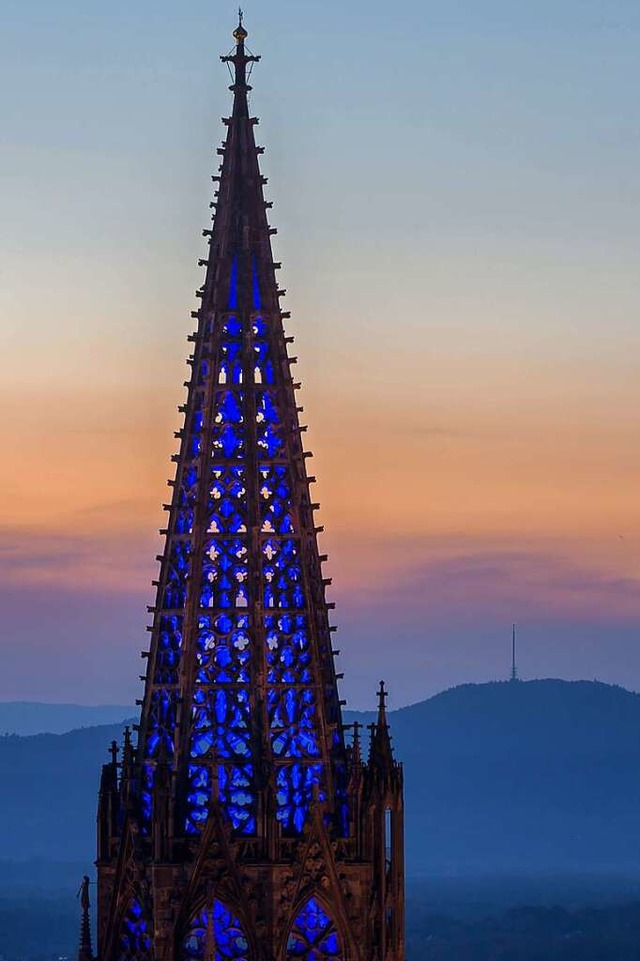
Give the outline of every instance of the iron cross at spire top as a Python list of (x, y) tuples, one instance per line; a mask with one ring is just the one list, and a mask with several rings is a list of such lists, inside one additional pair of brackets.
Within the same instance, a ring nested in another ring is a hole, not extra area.
[(244, 15), (241, 7), (238, 12), (239, 20), (238, 25), (233, 33), (236, 44), (235, 51), (220, 58), (223, 63), (233, 64), (234, 68), (233, 78), (234, 82), (230, 88), (236, 95), (245, 94), (252, 89), (248, 83), (247, 64), (259, 62), (261, 56), (255, 56), (248, 53), (245, 48), (245, 43), (248, 33), (244, 25)]
[(385, 686), (385, 682), (381, 679), (378, 692), (379, 711), (378, 720), (378, 725), (387, 725), (386, 706), (386, 701), (388, 697), (388, 693)]

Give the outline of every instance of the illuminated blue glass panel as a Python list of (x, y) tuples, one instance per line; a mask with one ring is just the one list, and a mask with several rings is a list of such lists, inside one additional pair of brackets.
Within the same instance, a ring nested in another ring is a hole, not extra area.
[(245, 452), (244, 437), (242, 432), (236, 429), (231, 424), (225, 424), (215, 431), (213, 445), (226, 459), (239, 458), (243, 456)]
[(249, 961), (249, 945), (239, 920), (222, 902), (215, 900), (212, 909), (206, 908), (193, 919), (183, 943), (182, 961), (211, 961), (214, 955), (216, 961)]
[(191, 545), (189, 540), (173, 542), (169, 558), (167, 572), (167, 578), (162, 600), (163, 609), (178, 609), (183, 607), (186, 599), (186, 585), (189, 568), (189, 562)]
[(277, 818), (282, 825), (283, 831), (287, 834), (296, 834), (302, 832), (310, 805), (314, 798), (314, 792), (318, 790), (318, 798), (321, 802), (326, 799), (326, 793), (320, 788), (322, 773), (322, 768), (320, 764), (304, 764), (299, 762), (278, 765), (276, 777)]
[(269, 689), (267, 700), (273, 752), (276, 757), (314, 758), (320, 756), (320, 751), (316, 727), (317, 723), (317, 715), (314, 691), (310, 688), (300, 690), (292, 687)]
[(216, 468), (211, 470), (208, 506), (208, 531), (218, 533), (241, 533), (246, 532), (246, 494), (245, 469), (241, 467)]
[(220, 802), (227, 813), (235, 830), (242, 834), (251, 835), (256, 833), (256, 814), (255, 777), (253, 764), (225, 766), (221, 764), (218, 768), (218, 782)]
[(262, 531), (268, 533), (275, 533), (283, 535), (294, 533), (294, 528), (292, 514), (292, 494), (289, 468), (284, 466), (261, 464), (259, 471), (259, 489), (261, 508)]
[(141, 798), (141, 808), (143, 833), (147, 833), (152, 811), (152, 792), (154, 781), (154, 769), (152, 765), (144, 763), (142, 773)]
[(168, 758), (173, 757), (174, 749), (174, 736), (176, 720), (176, 691), (159, 689), (154, 691), (151, 698), (150, 713), (150, 732), (147, 739), (147, 758), (156, 758), (162, 746)]
[(197, 660), (198, 664), (197, 683), (202, 685), (219, 684), (249, 684), (250, 640), (248, 616), (242, 616), (221, 614), (215, 617), (200, 616), (197, 646)]
[[(164, 684), (169, 685), (178, 683), (178, 672), (182, 643), (182, 632), (183, 620), (182, 616), (161, 616), (158, 638), (158, 648), (155, 667), (154, 682), (158, 684)], [(178, 606), (172, 604), (166, 606)]]
[(181, 507), (193, 509), (197, 498), (197, 491), (198, 471), (196, 465), (192, 465), (184, 470), (179, 490), (179, 503)]
[(151, 957), (151, 946), (150, 927), (141, 903), (138, 899), (133, 898), (123, 919), (118, 944), (118, 961), (143, 961)]
[(192, 732), (191, 755), (194, 758), (206, 757), (211, 751), (217, 758), (246, 760), (250, 756), (249, 709), (249, 696), (247, 690), (220, 686), (212, 688), (197, 687), (194, 694), (191, 726)]
[(236, 316), (231, 315), (222, 323), (222, 331), (223, 337), (220, 347), (220, 360), (217, 378), (217, 384), (225, 384), (233, 387), (242, 384), (243, 380), (242, 359), (242, 324)]
[(176, 533), (180, 535), (185, 534), (191, 534), (193, 531), (193, 525), (194, 515), (193, 508), (188, 507), (178, 511), (176, 518)]
[(276, 408), (275, 393), (269, 390), (262, 390), (257, 392), (256, 397), (256, 419), (258, 423), (263, 423), (278, 426), (281, 422)]
[(238, 608), (246, 608), (248, 603), (247, 580), (248, 576), (247, 557), (247, 547), (241, 539), (217, 537), (205, 543), (205, 555), (203, 565), (200, 607), (225, 609)]
[(283, 616), (267, 616), (265, 620), (266, 630), (268, 674), (267, 679), (269, 684), (312, 684), (310, 647), (306, 615)]
[(206, 765), (198, 764), (190, 764), (188, 770), (188, 790), (187, 794), (188, 812), (186, 823), (186, 830), (188, 834), (197, 834), (204, 828), (209, 814), (209, 806), (212, 793), (211, 769)]
[(297, 916), (292, 927), (287, 946), (287, 961), (294, 959), (302, 959), (302, 961), (342, 961), (343, 956), (339, 937), (335, 924), (316, 898), (311, 898)]
[[(257, 315), (252, 322), (254, 361), (254, 380), (256, 384), (271, 385), (275, 384), (275, 373), (267, 327), (263, 317)], [(261, 301), (257, 276), (254, 266), (254, 310), (261, 310)]]

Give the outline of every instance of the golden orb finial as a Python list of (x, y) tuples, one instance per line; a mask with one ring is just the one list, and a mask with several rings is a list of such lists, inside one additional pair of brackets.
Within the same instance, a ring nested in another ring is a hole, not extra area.
[(233, 35), (237, 42), (238, 43), (243, 42), (249, 34), (244, 27), (243, 23), (244, 15), (242, 8), (239, 8), (238, 14), (239, 20), (238, 27), (234, 30)]

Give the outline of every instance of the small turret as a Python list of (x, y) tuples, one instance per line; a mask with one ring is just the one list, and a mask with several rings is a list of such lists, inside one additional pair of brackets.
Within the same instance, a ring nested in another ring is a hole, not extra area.
[(111, 838), (117, 834), (119, 829), (119, 821), (120, 803), (118, 785), (118, 746), (115, 740), (110, 745), (111, 762), (103, 765), (100, 786), (97, 818), (98, 822), (98, 861), (107, 860), (111, 855), (110, 846)]
[(386, 709), (386, 700), (388, 696), (384, 681), (380, 681), (378, 696), (379, 701), (377, 722), (370, 726), (371, 733), (369, 759), (369, 764), (372, 769), (377, 769), (381, 772), (391, 772), (395, 765), (391, 738)]
[(372, 829), (374, 876), (374, 889), (377, 899), (377, 924), (375, 946), (380, 960), (404, 958), (404, 829), (402, 765), (395, 760), (386, 708), (387, 692), (382, 680), (378, 692), (378, 716), (375, 724), (370, 725), (371, 736), (368, 762), (365, 769), (364, 802), (368, 810)]

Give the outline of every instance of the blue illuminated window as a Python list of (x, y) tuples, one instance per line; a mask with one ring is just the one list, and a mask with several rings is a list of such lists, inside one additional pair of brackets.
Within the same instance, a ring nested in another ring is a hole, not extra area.
[(249, 950), (247, 940), (239, 921), (221, 901), (215, 901), (212, 909), (205, 909), (196, 916), (191, 923), (188, 933), (183, 943), (182, 961), (212, 961), (212, 956), (217, 961), (249, 961)]
[(287, 946), (287, 961), (291, 959), (303, 959), (303, 961), (342, 961), (342, 953), (338, 933), (334, 923), (316, 898), (311, 898), (297, 916), (292, 927)]
[(133, 898), (123, 919), (118, 944), (118, 961), (144, 961), (151, 957), (151, 946), (150, 927), (141, 903), (138, 899)]

